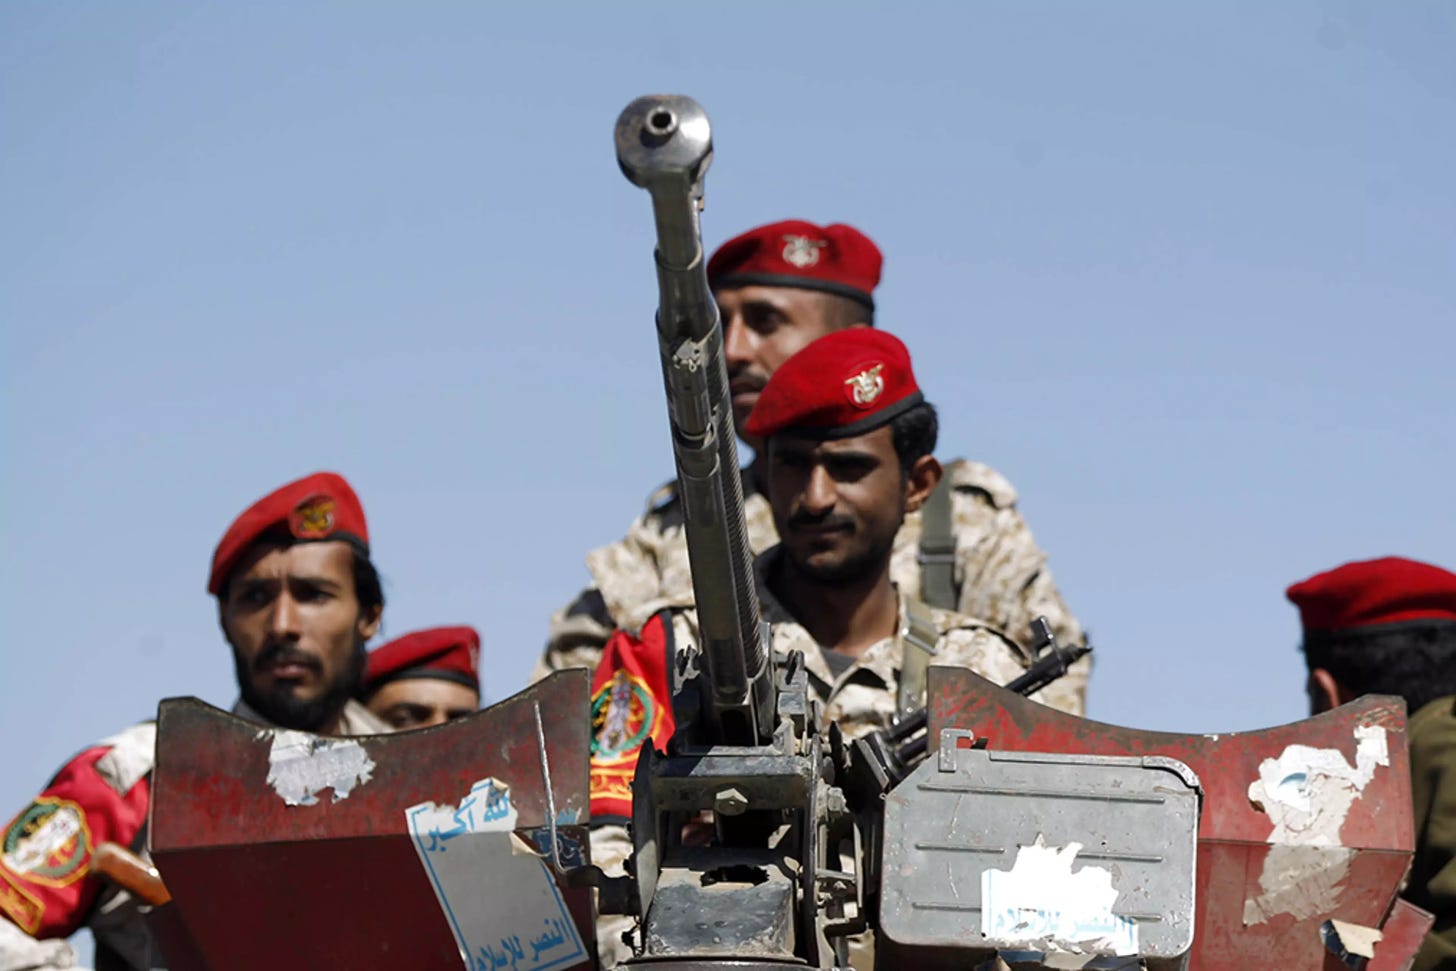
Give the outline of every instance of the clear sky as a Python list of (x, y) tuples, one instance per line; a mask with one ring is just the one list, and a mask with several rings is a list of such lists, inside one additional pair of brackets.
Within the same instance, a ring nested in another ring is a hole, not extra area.
[(1089, 704), (1095, 718), (1163, 730), (1233, 730), (1292, 720), (1304, 714), (1297, 617), (1281, 593), (1289, 583), (1348, 559), (1398, 553), (1456, 567), (1452, 379), (1456, 345), (1456, 8), (1441, 2), (1054, 3), (1012, 1), (938, 4), (258, 4), (11, 2), (0, 6), (0, 652), (0, 817), (18, 809), (68, 755), (186, 693), (230, 704), (234, 674), (204, 587), (211, 550), (232, 517), (265, 490), (317, 468), (343, 471), (362, 494), (387, 592), (386, 633), (464, 621), (483, 631), (486, 692), (499, 699), (523, 685), (552, 612), (585, 582), (584, 552), (616, 538), (672, 469), (656, 353), (650, 205), (615, 168), (611, 124), (632, 97), (659, 90), (692, 94), (709, 109), (717, 145), (703, 225), (710, 246), (754, 224), (787, 217), (855, 223), (887, 252), (879, 322), (906, 340), (944, 421), (942, 457), (973, 456), (1008, 475), (1066, 598), (1099, 645)]

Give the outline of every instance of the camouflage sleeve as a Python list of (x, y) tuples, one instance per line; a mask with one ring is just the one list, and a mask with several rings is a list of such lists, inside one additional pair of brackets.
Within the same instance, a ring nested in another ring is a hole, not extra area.
[(944, 630), (932, 663), (939, 666), (958, 666), (966, 668), (999, 685), (1003, 685), (1021, 675), (1025, 670), (1025, 662), (1015, 645), (1004, 636), (988, 627), (968, 624)]
[(76, 968), (76, 956), (69, 943), (63, 940), (36, 940), (9, 921), (0, 919), (0, 971), (47, 971), (51, 969)]
[(546, 647), (530, 675), (530, 683), (534, 684), (556, 671), (578, 668), (595, 669), (605, 644), (615, 627), (599, 591), (594, 586), (583, 590), (573, 602), (552, 614)]
[[(1039, 548), (1016, 504), (1016, 493), (1007, 480), (992, 469), (978, 463), (960, 462), (948, 469), (954, 489), (952, 507), (957, 543), (957, 571), (960, 584), (960, 613), (983, 620), (1004, 631), (1025, 646), (1032, 642), (1031, 624), (1039, 615), (1047, 618), (1059, 644), (1082, 643), (1085, 636), (1081, 625), (1066, 605), (1048, 568), (1046, 554)], [(1072, 714), (1083, 715), (1091, 660), (1085, 657), (1061, 679), (1046, 690), (1048, 703)]]
[(623, 539), (590, 552), (585, 559), (594, 582), (569, 604), (552, 614), (546, 647), (531, 675), (532, 684), (555, 671), (579, 667), (595, 668), (607, 639), (616, 628), (635, 630), (662, 605), (661, 558), (672, 539), (659, 512), (651, 509), (635, 520)]

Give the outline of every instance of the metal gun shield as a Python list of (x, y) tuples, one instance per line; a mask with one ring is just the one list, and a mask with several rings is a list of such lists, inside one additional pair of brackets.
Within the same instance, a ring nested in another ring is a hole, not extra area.
[(152, 855), (188, 933), (213, 969), (354, 967), (471, 968), (501, 963), (522, 969), (586, 968), (595, 963), (590, 891), (568, 888), (548, 861), (554, 855), (564, 868), (587, 863), (588, 767), (587, 671), (562, 672), (490, 708), (438, 727), (391, 735), (327, 738), (260, 726), (190, 699), (169, 699), (160, 706), (151, 821)]
[(938, 758), (924, 762), (886, 797), (879, 955), (905, 954), (898, 949), (913, 945), (917, 967), (958, 966), (996, 958), (1042, 966), (1054, 957), (1065, 967), (1183, 969), (1192, 944), (1196, 841), (1199, 812), (1197, 780), (1187, 767), (1172, 759), (989, 751), (956, 745), (969, 734), (951, 731), (942, 739)]
[[(1032, 702), (961, 669), (935, 667), (927, 678), (931, 755), (947, 728), (972, 733), (992, 751), (1135, 757), (1160, 756), (1181, 761), (1196, 774), (1204, 796), (1199, 823), (1193, 945), (1188, 964), (1190, 971), (1267, 967), (1290, 971), (1319, 971), (1332, 959), (1320, 928), (1329, 919), (1364, 928), (1381, 928), (1390, 916), (1415, 845), (1404, 702), (1394, 697), (1366, 696), (1330, 712), (1290, 724), (1249, 732), (1194, 734), (1152, 732), (1076, 718)], [(1393, 933), (1385, 949), (1376, 948), (1376, 961), (1399, 961), (1388, 949), (1401, 946)]]

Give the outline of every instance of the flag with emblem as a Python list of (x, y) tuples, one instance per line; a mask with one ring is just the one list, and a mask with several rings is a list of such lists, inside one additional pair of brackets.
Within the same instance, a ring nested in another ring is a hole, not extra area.
[(642, 746), (649, 742), (662, 751), (674, 730), (668, 669), (672, 652), (671, 633), (666, 614), (657, 614), (648, 621), (639, 636), (617, 630), (608, 641), (593, 680), (591, 702), (592, 737), (590, 771), (590, 808), (594, 820), (610, 817), (631, 817), (631, 785)]

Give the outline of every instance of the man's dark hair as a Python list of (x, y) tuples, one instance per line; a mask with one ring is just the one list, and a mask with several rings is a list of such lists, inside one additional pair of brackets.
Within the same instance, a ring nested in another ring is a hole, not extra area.
[(923, 457), (934, 453), (938, 436), (938, 418), (935, 408), (929, 402), (921, 402), (891, 421), (893, 444), (901, 467), (902, 475), (907, 476), (916, 461)]
[(1456, 623), (1408, 622), (1386, 628), (1336, 638), (1307, 640), (1303, 647), (1309, 669), (1324, 668), (1345, 689), (1357, 694), (1388, 694), (1403, 697), (1411, 714), (1431, 701), (1456, 693)]
[[(383, 609), (385, 602), (381, 578), (375, 566), (366, 553), (350, 542), (352, 576), (356, 595), (362, 612), (366, 612), (376, 607)], [(281, 548), (292, 546), (296, 541), (289, 532), (270, 530), (261, 535), (257, 542), (275, 543)], [(217, 596), (219, 604), (227, 604), (233, 577), (230, 573), (223, 582)]]

